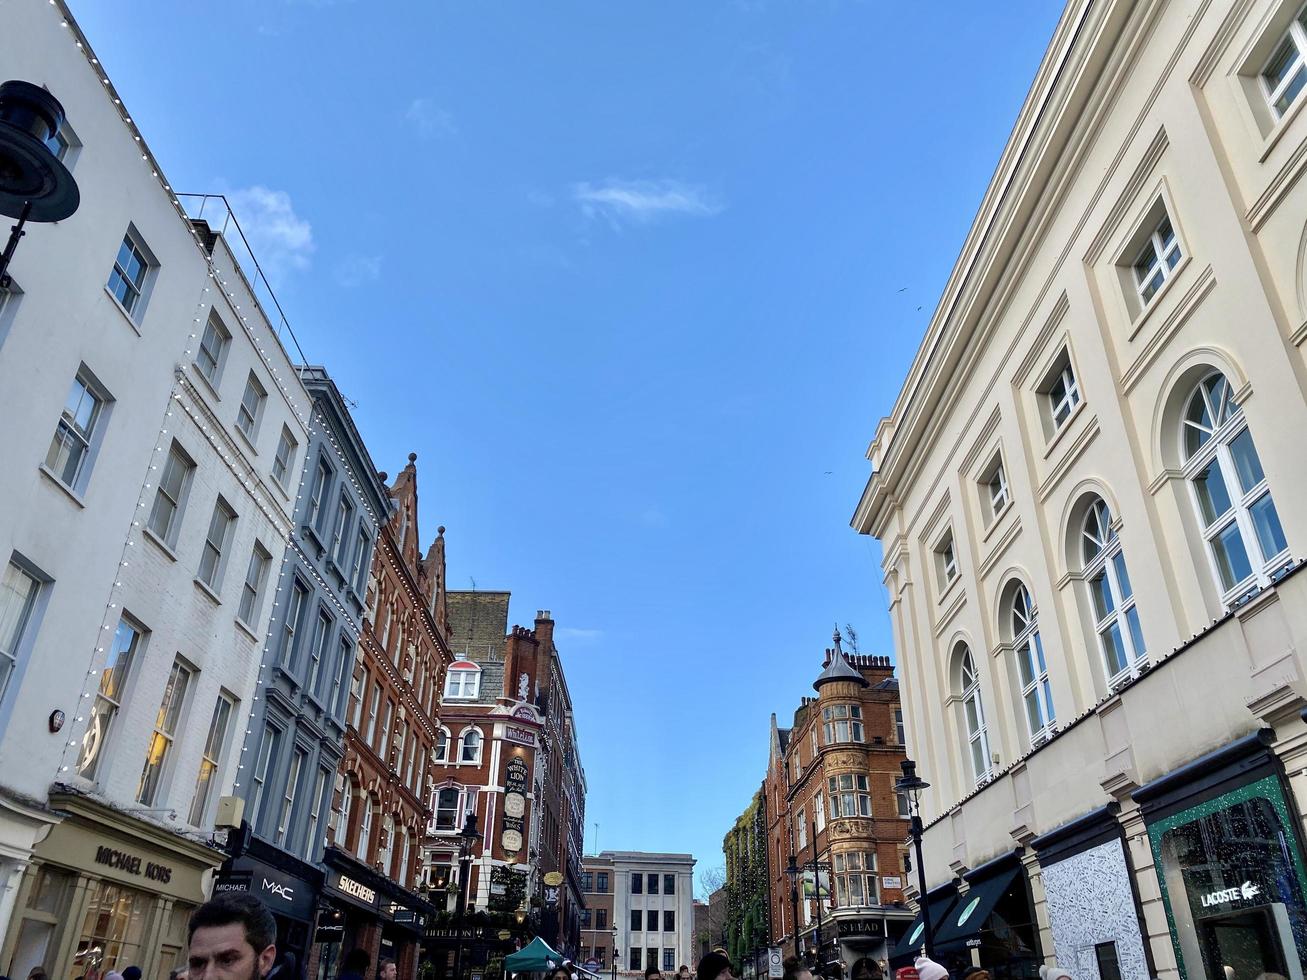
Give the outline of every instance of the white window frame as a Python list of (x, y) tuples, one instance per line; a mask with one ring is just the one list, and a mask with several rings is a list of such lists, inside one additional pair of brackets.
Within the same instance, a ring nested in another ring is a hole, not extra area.
[(355, 670), (351, 678), (350, 690), (348, 698), (347, 724), (357, 731), (361, 720), (365, 689), (366, 673), (360, 665)]
[(318, 842), (322, 803), (325, 795), (329, 773), (319, 765), (314, 784), (313, 794), (310, 800), (310, 804), (303, 856), (306, 861), (313, 862), (317, 855)]
[(275, 765), (275, 756), (279, 749), (282, 730), (270, 724), (266, 723), (259, 747), (258, 754), (252, 776), (249, 822), (257, 829), (262, 825), (261, 810), (266, 802), (264, 794), (267, 787), (270, 768)]
[(310, 490), (308, 510), (305, 517), (305, 524), (316, 531), (320, 531), (324, 508), (324, 503), (334, 474), (330, 465), (325, 458), (319, 456)]
[(382, 687), (380, 681), (373, 681), (372, 695), (368, 707), (368, 724), (366, 742), (370, 745), (375, 745), (375, 738), (379, 708), (379, 703), (383, 696)]
[[(459, 739), (458, 764), (479, 766), (482, 760), (485, 740), (483, 734), (480, 729), (474, 726), (469, 726), (460, 733)], [(475, 735), (474, 745), (475, 751), (473, 758), (468, 758), (468, 737)]]
[[(88, 482), (112, 399), (83, 364), (76, 373), (58, 420), (44, 463), (45, 469), (60, 483), (76, 494), (83, 494)], [(63, 447), (70, 447), (68, 455), (61, 464), (60, 457)], [(85, 403), (90, 400), (89, 416), (83, 421)], [(67, 472), (71, 461), (72, 472)]]
[(335, 623), (326, 607), (320, 604), (315, 619), (313, 636), (311, 640), (309, 665), (305, 683), (305, 690), (321, 703), (323, 696), (322, 686), (325, 679), (331, 672), (323, 668), (330, 655)]
[(366, 864), (367, 849), (370, 842), (373, 818), (372, 798), (370, 794), (364, 793), (362, 797), (363, 813), (362, 811), (360, 831), (356, 844), (355, 853), (358, 858)]
[[(186, 704), (196, 672), (179, 659), (175, 659), (166, 683), (154, 724), (136, 795), (137, 802), (147, 807), (153, 806), (158, 800), (169, 774), (169, 765), (178, 734), (179, 723), (186, 713)], [(158, 763), (152, 766), (151, 760), (158, 746)], [(149, 778), (155, 773), (153, 780)]]
[[(1168, 211), (1164, 209), (1130, 265), (1136, 292), (1141, 308), (1147, 308), (1160, 293), (1165, 284), (1174, 273), (1184, 256), (1178, 233)], [(1169, 240), (1162, 234), (1162, 228), (1170, 228)]]
[(808, 842), (807, 831), (806, 811), (802, 807), (798, 809), (796, 816), (797, 829), (795, 834), (799, 848), (806, 847)]
[(175, 440), (171, 445), (166, 459), (159, 473), (155, 496), (147, 523), (148, 529), (169, 548), (174, 547), (184, 513), (185, 505), (196, 464)]
[[(992, 778), (991, 759), (978, 671), (970, 648), (964, 646), (959, 670), (961, 691), (959, 696), (963, 712), (964, 729), (967, 742), (966, 753), (971, 765), (974, 786), (984, 785)], [(904, 815), (902, 799), (900, 805), (900, 815)]]
[(253, 444), (257, 438), (267, 397), (267, 391), (252, 370), (248, 376), (237, 411), (236, 425), (239, 431)]
[[(1307, 84), (1302, 84), (1282, 109), (1276, 105), (1297, 79), (1307, 71), (1307, 5), (1303, 5), (1295, 15), (1286, 31), (1277, 42), (1258, 73), (1258, 81), (1273, 119), (1278, 123), (1307, 91)], [(1271, 86), (1267, 77), (1267, 71), (1287, 45), (1293, 56), (1279, 84)]]
[[(1038, 611), (1024, 584), (1018, 583), (1009, 604), (1013, 636), (1012, 647), (1015, 655), (1023, 707), (1031, 748), (1036, 747), (1049, 739), (1055, 730), (1056, 717), (1051, 694), (1051, 684), (1038, 623)], [(1040, 724), (1036, 726), (1030, 712), (1032, 705), (1036, 710)], [(1023, 665), (1029, 668), (1023, 672)]]
[[(1093, 620), (1108, 686), (1113, 687), (1132, 677), (1139, 677), (1139, 666), (1147, 657), (1133, 589), (1110, 509), (1102, 497), (1096, 497), (1090, 504), (1081, 522), (1080, 537), (1084, 579), (1089, 612)], [(1118, 638), (1125, 663), (1119, 667), (1113, 664), (1115, 657), (1111, 651), (1111, 636)]]
[(236, 512), (220, 494), (216, 500), (202, 549), (200, 563), (197, 570), (197, 579), (216, 593), (220, 591), (226, 568), (227, 546), (233, 535), (237, 519)]
[(273, 460), (271, 472), (277, 483), (285, 490), (289, 490), (289, 483), (298, 444), (288, 426), (283, 425), (279, 438), (278, 445)]
[(440, 726), (436, 733), (434, 762), (445, 764), (449, 762), (449, 751), (452, 739), (449, 729), (444, 726)]
[(238, 607), (237, 617), (248, 626), (254, 627), (260, 614), (263, 597), (263, 591), (271, 564), (271, 554), (256, 540), (252, 548), (245, 578), (242, 584), (242, 592)]
[(361, 519), (358, 529), (349, 579), (349, 583), (358, 593), (363, 591), (367, 567), (364, 559), (369, 555), (372, 542), (364, 523)]
[(296, 669), (295, 661), (297, 652), (297, 638), (303, 624), (303, 619), (310, 595), (310, 588), (296, 575), (292, 574), (291, 589), (286, 611), (281, 622), (281, 665), (283, 669), (290, 670)]
[[(154, 273), (158, 266), (157, 260), (134, 225), (129, 225), (115, 255), (109, 276), (104, 287), (133, 323), (139, 324), (147, 306)], [(141, 263), (139, 279), (132, 279), (119, 261), (125, 246)], [(124, 295), (120, 296), (115, 284), (115, 279), (123, 287)]]
[(817, 832), (824, 831), (826, 824), (826, 812), (824, 802), (824, 797), (822, 791), (818, 790), (814, 796), (814, 808)]
[(345, 850), (353, 801), (353, 786), (350, 780), (346, 777), (341, 788), (341, 800), (340, 815), (333, 838), (336, 845)]
[(135, 665), (143, 654), (146, 632), (136, 621), (125, 615), (120, 618), (101, 673), (90, 721), (81, 741), (77, 770), (85, 779), (96, 779), (115, 720), (122, 708), (127, 685), (131, 682)]
[(950, 528), (938, 542), (934, 550), (938, 576), (939, 588), (941, 593), (947, 590), (959, 576), (959, 569), (955, 540)]
[(215, 310), (211, 310), (198, 344), (194, 363), (201, 376), (215, 389), (219, 386), (231, 337), (230, 333), (222, 322)]
[[(0, 702), (4, 697), (10, 679), (17, 670), (20, 651), (24, 648), (27, 631), (31, 624), (37, 601), (44, 583), (28, 569), (12, 560), (7, 565), (4, 576), (0, 581), (0, 672)], [(26, 586), (24, 594), (19, 595), (19, 584)]]
[(378, 851), (376, 863), (380, 865), (382, 873), (391, 878), (393, 854), (394, 820), (390, 813), (385, 813), (382, 818)]
[(301, 746), (295, 746), (292, 751), (289, 770), (285, 782), (281, 809), (274, 839), (275, 843), (282, 846), (286, 843), (294, 822), (296, 800), (298, 795), (300, 779), (309, 753)]
[[(458, 819), (461, 814), (461, 808), (458, 790), (452, 787), (445, 786), (436, 791), (433, 808), (432, 825), (437, 832), (442, 830), (455, 832), (460, 829)], [(447, 793), (453, 795), (453, 801), (452, 808), (441, 807), (441, 796)], [(448, 827), (440, 827), (440, 815), (448, 811), (452, 812)]]
[(1003, 461), (999, 458), (986, 484), (990, 509), (990, 520), (996, 519), (1011, 500)]
[(479, 697), (479, 684), (482, 673), (480, 669), (462, 668), (447, 670), (444, 698), (448, 700), (470, 700)]
[(383, 765), (387, 765), (387, 754), (391, 739), (395, 709), (395, 703), (393, 699), (385, 698), (385, 712), (382, 719), (381, 730), (381, 742), (377, 751)]
[(343, 569), (346, 563), (346, 551), (349, 543), (348, 532), (352, 523), (354, 508), (353, 502), (343, 486), (339, 495), (337, 513), (328, 547), (328, 555)]
[(188, 820), (191, 825), (200, 828), (204, 827), (214, 787), (219, 780), (221, 759), (225, 749), (228, 734), (236, 705), (234, 698), (222, 691), (217, 697), (203, 748)]
[[(1229, 606), (1251, 591), (1271, 584), (1292, 559), (1288, 545), (1271, 555), (1266, 554), (1252, 514), (1252, 507), (1268, 501), (1282, 536), (1284, 532), (1265, 473), (1241, 407), (1236, 404), (1228, 379), (1219, 372), (1212, 372), (1199, 382), (1185, 401), (1180, 428), (1180, 448), (1184, 474), (1200, 532), (1204, 540), (1212, 574), (1223, 604)], [(1223, 580), (1214, 545), (1231, 528), (1237, 529), (1251, 570), (1249, 575), (1228, 585)], [(1207, 523), (1198, 488), (1198, 478), (1214, 464), (1218, 467), (1230, 507)], [(1239, 480), (1237, 462), (1230, 447), (1246, 433), (1262, 474), (1261, 479), (1245, 492)], [(1216, 420), (1213, 428), (1189, 420), (1190, 408), (1197, 397), (1202, 397), (1209, 421)], [(1189, 456), (1185, 436), (1192, 429), (1202, 443)], [(1214, 403), (1209, 384), (1219, 383)]]
[[(1045, 404), (1052, 433), (1060, 432), (1075, 414), (1075, 410), (1082, 398), (1077, 377), (1068, 352), (1064, 351), (1057, 360), (1062, 366), (1051, 373), (1047, 382), (1042, 388), (1042, 394)], [(1060, 396), (1054, 393), (1060, 386), (1061, 390)]]

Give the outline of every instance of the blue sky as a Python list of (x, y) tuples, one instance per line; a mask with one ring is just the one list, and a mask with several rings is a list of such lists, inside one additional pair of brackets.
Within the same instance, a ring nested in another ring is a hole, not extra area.
[(592, 0), (588, 2), (240, 0), (207, 3), (78, 3), (74, 11), (176, 189), (230, 193), (310, 360), (326, 364), (349, 399), (378, 467), (394, 473), (417, 451), (423, 538), (447, 526), (450, 587), (512, 590), (514, 622), (529, 624), (537, 608), (552, 609), (576, 710), (589, 785), (587, 847), (692, 851), (703, 868), (721, 864), (721, 839), (764, 775), (769, 713), (787, 718), (816, 675), (835, 622), (854, 624), (864, 653), (893, 653), (876, 546), (847, 526), (869, 470), (863, 455), (879, 418), (889, 410), (1057, 19), (1056, 3), (1015, 0), (999, 4), (855, 2), (848, 0)]

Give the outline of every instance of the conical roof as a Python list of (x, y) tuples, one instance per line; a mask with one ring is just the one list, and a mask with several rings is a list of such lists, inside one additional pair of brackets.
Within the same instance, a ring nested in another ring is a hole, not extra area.
[(829, 661), (825, 668), (812, 685), (818, 692), (824, 684), (837, 681), (852, 682), (864, 687), (868, 686), (868, 682), (862, 674), (849, 663), (841, 648), (841, 637), (837, 627), (833, 637), (835, 645), (833, 649), (828, 651)]

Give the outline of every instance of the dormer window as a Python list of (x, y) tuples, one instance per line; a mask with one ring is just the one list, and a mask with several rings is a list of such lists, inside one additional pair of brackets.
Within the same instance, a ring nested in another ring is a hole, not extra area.
[(447, 675), (444, 695), (445, 699), (473, 699), (478, 697), (481, 668), (475, 663), (468, 661), (457, 661), (450, 666)]

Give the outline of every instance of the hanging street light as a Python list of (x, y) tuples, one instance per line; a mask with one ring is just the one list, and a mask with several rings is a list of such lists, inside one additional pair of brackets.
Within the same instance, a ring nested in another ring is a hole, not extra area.
[(910, 834), (914, 845), (919, 885), (919, 900), (924, 938), (924, 951), (928, 958), (934, 959), (933, 935), (922, 852), (923, 825), (919, 812), (920, 794), (931, 785), (916, 774), (916, 762), (905, 759), (901, 764), (903, 775), (896, 782), (895, 788), (899, 792), (905, 794), (909, 802), (910, 816)]
[(58, 100), (42, 87), (21, 80), (9, 80), (0, 85), (0, 214), (18, 219), (0, 256), (0, 289), (7, 289), (11, 282), (7, 269), (28, 221), (51, 222), (62, 220), (74, 214), (81, 202), (75, 179), (50, 147), (49, 141), (57, 135), (64, 122), (64, 111)]
[(483, 837), (477, 830), (477, 815), (471, 812), (466, 814), (464, 827), (458, 835), (460, 846), (459, 852), (460, 874), (456, 919), (457, 942), (453, 980), (462, 980), (462, 966), (464, 939), (463, 934), (464, 917), (469, 898), (470, 874), (475, 846)]

